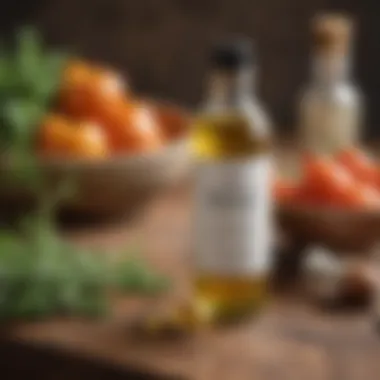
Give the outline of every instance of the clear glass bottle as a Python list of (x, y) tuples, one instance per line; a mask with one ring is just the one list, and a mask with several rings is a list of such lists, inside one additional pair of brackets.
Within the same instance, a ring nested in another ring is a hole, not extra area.
[(302, 94), (300, 105), (300, 125), (301, 147), (306, 151), (319, 154), (333, 154), (342, 149), (356, 144), (360, 137), (360, 129), (362, 118), (362, 103), (360, 93), (350, 76), (351, 64), (351, 44), (352, 26), (350, 20), (340, 15), (328, 14), (316, 18), (314, 26), (314, 49), (312, 59), (312, 80)]
[(271, 240), (272, 236), (271, 219), (271, 146), (267, 117), (252, 90), (252, 83), (254, 78), (253, 63), (253, 55), (250, 44), (246, 41), (220, 44), (213, 52), (211, 60), (212, 68), (206, 102), (194, 124), (192, 135), (193, 148), (197, 161), (195, 177), (195, 241), (194, 245), (195, 303), (214, 321), (234, 320), (247, 316), (261, 307), (267, 297), (267, 281), (271, 266)]

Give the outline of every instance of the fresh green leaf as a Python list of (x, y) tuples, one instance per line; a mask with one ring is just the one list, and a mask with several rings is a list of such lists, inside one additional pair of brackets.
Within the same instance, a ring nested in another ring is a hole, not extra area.
[(18, 32), (17, 37), (17, 44), (18, 48), (16, 51), (16, 63), (20, 73), (26, 82), (32, 82), (34, 77), (41, 69), (41, 65), (43, 62), (43, 52), (41, 36), (35, 28), (29, 26), (23, 28)]
[(58, 92), (63, 70), (67, 60), (67, 58), (64, 54), (52, 52), (43, 59), (42, 65), (40, 69), (34, 77), (33, 85), (35, 89), (34, 95), (37, 99), (45, 102), (49, 102), (56, 93)]
[(1, 51), (0, 58), (0, 144), (5, 148), (18, 151), (23, 150), (33, 151), (35, 139), (41, 118), (47, 113), (58, 93), (63, 70), (68, 57), (63, 53), (45, 49), (40, 35), (37, 30), (32, 27), (25, 27), (18, 32), (15, 48)]
[(7, 101), (3, 105), (3, 112), (4, 122), (9, 125), (12, 125), (12, 132), (14, 144), (18, 148), (24, 148), (30, 146), (31, 143), (34, 136), (33, 127), (38, 124), (43, 115), (44, 111), (42, 107), (35, 103), (32, 103), (24, 99), (12, 99)]

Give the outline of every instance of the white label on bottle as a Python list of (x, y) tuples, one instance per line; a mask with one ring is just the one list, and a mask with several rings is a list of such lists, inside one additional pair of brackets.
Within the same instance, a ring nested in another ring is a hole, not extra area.
[(271, 241), (272, 237), (271, 218), (271, 187), (270, 180), (271, 172), (270, 159), (265, 158), (243, 161), (202, 163), (198, 169), (196, 180), (195, 255), (195, 266), (199, 271), (211, 274), (234, 275), (261, 275), (267, 273), (271, 265)]

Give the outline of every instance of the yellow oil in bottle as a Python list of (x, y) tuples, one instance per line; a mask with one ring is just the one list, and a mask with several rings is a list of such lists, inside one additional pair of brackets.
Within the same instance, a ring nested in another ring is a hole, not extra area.
[[(198, 161), (200, 167), (209, 166), (210, 175), (206, 180), (212, 180), (212, 169), (221, 166), (230, 164), (234, 166), (235, 178), (232, 180), (237, 187), (242, 186), (246, 183), (248, 188), (241, 191), (251, 191), (257, 184), (250, 184), (250, 179), (243, 176), (257, 175), (261, 172), (261, 178), (254, 178), (253, 182), (262, 181), (262, 192), (269, 191), (268, 183), (270, 170), (268, 170), (270, 146), (270, 140), (267, 133), (262, 133), (262, 124), (258, 125), (257, 132), (254, 126), (255, 120), (243, 112), (227, 112), (201, 116), (196, 122), (193, 128), (192, 141), (193, 151)], [(244, 271), (245, 261), (253, 261), (246, 257), (239, 257), (239, 252), (222, 252), (209, 265), (203, 257), (195, 259), (194, 288), (194, 303), (200, 308), (200, 315), (205, 315), (213, 322), (228, 322), (242, 319), (251, 315), (262, 308), (268, 298), (268, 272), (255, 271), (254, 263), (248, 264), (252, 267)], [(255, 234), (255, 230), (261, 230), (245, 215), (258, 213), (253, 207), (259, 207), (263, 218), (260, 222), (261, 215), (257, 216), (255, 222), (262, 223), (261, 228), (266, 230), (269, 219), (269, 194), (257, 194), (258, 198), (263, 195), (264, 199), (256, 199), (263, 204), (255, 205), (245, 204), (241, 206), (249, 208), (242, 211), (238, 209), (222, 212), (228, 219), (234, 212), (240, 220), (234, 220), (226, 225), (225, 230), (219, 234), (224, 234), (224, 240), (235, 239), (234, 233), (238, 239), (244, 239), (246, 234)], [(206, 222), (206, 227), (203, 223), (200, 228), (205, 228), (205, 234), (211, 233), (206, 239), (221, 239), (220, 235)], [(216, 211), (212, 209), (206, 210), (202, 204), (203, 211), (198, 211), (200, 218), (195, 218), (195, 223), (202, 223), (203, 214)], [(234, 261), (234, 253), (241, 262), (229, 270), (230, 260)], [(254, 255), (267, 254), (263, 252), (249, 252), (250, 247), (244, 247), (245, 254)], [(232, 199), (237, 196), (236, 189), (233, 185), (228, 191)], [(207, 248), (201, 249), (201, 255), (218, 254), (217, 252), (208, 252)], [(269, 236), (253, 236), (252, 239), (268, 239)], [(207, 197), (207, 194), (197, 194), (198, 197)], [(205, 309), (209, 310), (207, 314), (201, 312)], [(253, 231), (245, 230), (251, 226)], [(235, 242), (231, 248), (238, 246)], [(199, 192), (203, 191), (201, 184)], [(251, 244), (250, 240), (247, 245)]]

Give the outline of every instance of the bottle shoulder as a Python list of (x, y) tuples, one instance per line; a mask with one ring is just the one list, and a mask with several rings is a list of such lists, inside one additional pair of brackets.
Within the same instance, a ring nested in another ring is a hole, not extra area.
[(237, 103), (228, 105), (218, 104), (207, 104), (196, 113), (195, 118), (199, 120), (204, 120), (232, 118), (245, 120), (251, 127), (252, 129), (266, 134), (270, 132), (272, 123), (270, 118), (264, 106), (257, 100), (251, 100), (247, 99)]
[(202, 156), (223, 157), (242, 157), (266, 153), (270, 151), (271, 145), (271, 135), (268, 127), (269, 123), (268, 118), (262, 108), (258, 105), (240, 104), (239, 107), (222, 107), (219, 109), (214, 107), (202, 109), (195, 118), (192, 130), (192, 139), (195, 144), (195, 151)]

